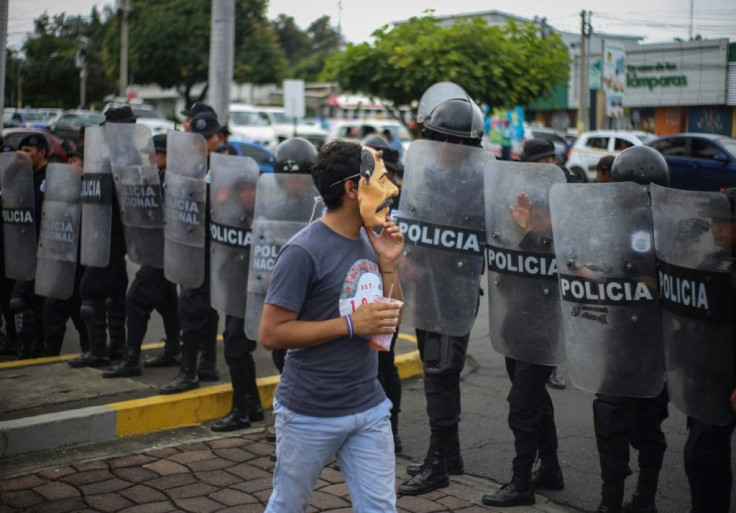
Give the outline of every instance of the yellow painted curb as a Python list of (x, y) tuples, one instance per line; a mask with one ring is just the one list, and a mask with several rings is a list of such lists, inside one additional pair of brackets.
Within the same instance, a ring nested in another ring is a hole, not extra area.
[[(117, 411), (116, 431), (118, 437), (199, 424), (203, 422), (224, 416), (231, 409), (232, 389), (230, 383), (205, 387), (179, 394), (159, 395), (140, 399), (107, 404), (106, 406)], [(422, 366), (418, 351), (397, 355), (395, 361), (401, 378), (405, 379), (422, 373)], [(257, 379), (261, 402), (267, 410), (272, 407), (275, 391), (281, 376), (275, 375)]]

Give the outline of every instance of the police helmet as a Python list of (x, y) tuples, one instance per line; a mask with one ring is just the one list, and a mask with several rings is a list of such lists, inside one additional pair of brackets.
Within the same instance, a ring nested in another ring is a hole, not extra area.
[(656, 150), (647, 146), (633, 146), (621, 152), (615, 159), (611, 168), (611, 177), (613, 182), (634, 182), (645, 186), (653, 183), (665, 187), (669, 185), (669, 172), (667, 163), (663, 156)]
[(453, 98), (445, 101), (436, 106), (426, 117), (423, 124), (423, 136), (432, 139), (438, 139), (437, 135), (448, 137), (452, 143), (454, 138), (458, 142), (479, 147), (483, 133), (483, 118), (482, 113), (475, 103), (468, 99)]
[(275, 173), (310, 173), (317, 155), (317, 151), (313, 144), (302, 138), (290, 138), (280, 143), (275, 150), (273, 167)]

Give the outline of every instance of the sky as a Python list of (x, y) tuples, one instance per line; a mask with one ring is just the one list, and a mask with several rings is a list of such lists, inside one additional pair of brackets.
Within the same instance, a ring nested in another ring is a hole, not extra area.
[[(492, 2), (482, 0), (270, 0), (267, 15), (271, 20), (281, 13), (292, 16), (303, 30), (313, 21), (324, 14), (330, 16), (333, 25), (340, 23), (340, 28), (348, 42), (358, 43), (369, 40), (372, 32), (383, 25), (422, 15), (426, 9), (433, 9), (436, 15), (447, 15), (476, 12), (495, 9), (526, 18), (545, 17), (554, 29), (578, 33), (580, 29), (580, 10), (592, 10), (591, 20), (594, 31), (612, 34), (644, 36), (644, 42), (667, 42), (676, 37), (687, 39), (690, 33), (691, 5), (693, 9), (692, 23), (693, 33), (708, 38), (726, 37), (736, 42), (736, 0), (559, 0), (543, 2), (539, 0), (515, 0), (511, 2)], [(114, 5), (114, 0), (9, 0), (8, 46), (19, 49), (25, 36), (33, 27), (33, 20), (46, 10), (51, 15), (60, 13), (88, 15), (94, 5), (101, 10), (104, 5)]]

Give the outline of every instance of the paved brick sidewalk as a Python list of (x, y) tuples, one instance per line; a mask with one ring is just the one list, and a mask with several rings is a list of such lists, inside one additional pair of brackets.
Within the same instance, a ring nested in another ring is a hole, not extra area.
[[(126, 456), (92, 460), (59, 467), (53, 467), (0, 481), (0, 513), (21, 511), (39, 513), (94, 512), (159, 513), (178, 511), (198, 513), (223, 512), (255, 513), (263, 512), (271, 492), (273, 462), (268, 458), (274, 447), (265, 440), (263, 430), (257, 432), (142, 451)], [(448, 488), (419, 497), (399, 497), (398, 512), (417, 513), (445, 512), (470, 513), (494, 511), (479, 504), (481, 494), (498, 487), (490, 481), (471, 476), (458, 476)], [(313, 495), (309, 512), (352, 512), (347, 488), (339, 471), (331, 465), (325, 468)], [(573, 509), (557, 505), (538, 495), (537, 506), (510, 509), (515, 512), (569, 512)], [(406, 459), (398, 458), (397, 475), (405, 476)], [(397, 485), (403, 480), (397, 477)]]

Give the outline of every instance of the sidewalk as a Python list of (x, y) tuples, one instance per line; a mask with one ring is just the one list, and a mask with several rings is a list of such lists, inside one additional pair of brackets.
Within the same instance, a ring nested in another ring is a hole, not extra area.
[[(83, 368), (71, 369), (65, 361), (79, 355), (69, 354), (52, 358), (0, 362), (0, 460), (22, 454), (126, 436), (195, 425), (224, 416), (230, 410), (232, 394), (229, 376), (221, 348), (217, 353), (221, 379), (217, 382), (200, 382), (200, 389), (178, 394), (160, 395), (157, 389), (177, 374), (178, 367), (144, 368), (142, 377), (106, 379), (100, 377), (104, 369)], [(269, 410), (278, 380), (269, 352), (259, 349), (254, 353), (261, 403)], [(414, 336), (401, 333), (396, 346), (396, 364), (402, 379), (421, 374), (422, 370)], [(164, 346), (159, 342), (143, 346), (148, 354)]]
[[(89, 444), (84, 448), (60, 454), (52, 454), (50, 459), (28, 460), (2, 472), (20, 475), (0, 480), (0, 512), (28, 511), (42, 513), (89, 512), (152, 513), (182, 511), (196, 513), (225, 512), (263, 512), (271, 492), (273, 464), (269, 458), (274, 446), (266, 441), (263, 426), (221, 437), (207, 436), (196, 438), (203, 430), (197, 427), (190, 435), (179, 434), (176, 444), (152, 444), (149, 435), (120, 439), (117, 443)], [(499, 487), (487, 479), (468, 475), (453, 476), (449, 487), (419, 497), (398, 497), (397, 511), (411, 513), (451, 512), (470, 513), (500, 511), (483, 506), (480, 502), (482, 495)], [(324, 470), (312, 496), (309, 512), (352, 512), (348, 491), (341, 474), (333, 462)], [(517, 513), (555, 513), (581, 511), (553, 503), (538, 494), (535, 506), (518, 507), (505, 510)], [(397, 485), (405, 479), (408, 460), (398, 457), (397, 462)], [(27, 470), (40, 464), (42, 469)]]

